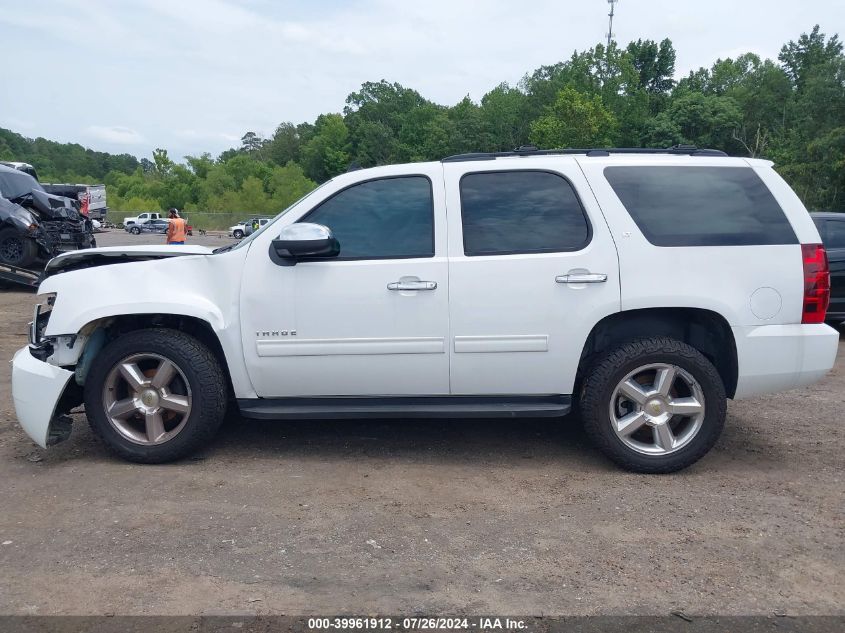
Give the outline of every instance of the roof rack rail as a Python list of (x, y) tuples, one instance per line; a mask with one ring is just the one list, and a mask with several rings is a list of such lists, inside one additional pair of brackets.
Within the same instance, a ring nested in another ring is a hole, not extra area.
[(466, 153), (445, 157), (440, 162), (456, 162), (486, 160), (494, 160), (500, 157), (556, 155), (582, 155), (599, 157), (614, 154), (662, 154), (723, 157), (729, 156), (724, 152), (716, 149), (699, 148), (694, 145), (677, 145), (667, 148), (593, 148), (575, 149), (567, 148), (542, 150), (532, 145), (524, 145), (510, 151)]

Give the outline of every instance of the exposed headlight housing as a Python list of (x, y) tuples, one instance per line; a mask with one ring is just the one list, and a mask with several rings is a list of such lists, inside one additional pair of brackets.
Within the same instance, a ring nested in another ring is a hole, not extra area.
[(44, 334), (56, 297), (56, 293), (46, 293), (35, 297), (38, 301), (34, 307), (33, 318), (29, 325), (29, 342), (31, 346), (40, 346), (44, 341)]

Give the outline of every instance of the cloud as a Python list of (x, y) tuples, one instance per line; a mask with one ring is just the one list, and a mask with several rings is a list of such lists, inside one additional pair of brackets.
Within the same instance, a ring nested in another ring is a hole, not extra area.
[[(27, 51), (4, 68), (6, 86), (28, 86), (49, 67), (51, 76), (75, 78), (49, 87), (64, 97), (60, 109), (51, 98), (21, 99), (0, 98), (0, 124), (51, 139), (89, 143), (98, 149), (146, 155), (156, 147), (168, 148), (172, 155), (222, 151), (239, 143), (240, 135), (249, 130), (268, 136), (281, 121), (312, 121), (321, 113), (342, 111), (347, 95), (359, 89), (362, 82), (384, 79), (418, 90), (424, 97), (448, 106), (468, 95), (476, 101), (503, 80), (513, 85), (536, 68), (562, 60), (603, 40), (607, 29), (607, 4), (602, 1), (535, 0), (529, 4), (503, 0), (429, 0), (419, 3), (390, 0), (323, 0), (307, 3), (287, 0), (29, 0), (5, 3), (0, 12), (0, 40), (8, 50)], [(621, 45), (638, 38), (671, 39), (677, 50), (676, 76), (749, 50), (774, 58), (782, 44), (819, 23), (828, 35), (845, 22), (845, 3), (828, 0), (711, 0), (707, 6), (671, 0), (626, 0), (617, 7), (614, 30)], [(94, 125), (103, 122), (120, 122), (122, 126)]]
[(137, 131), (127, 127), (117, 126), (106, 126), (92, 125), (85, 130), (88, 135), (95, 139), (119, 145), (137, 145), (145, 143), (146, 139)]
[(229, 142), (240, 141), (241, 135), (233, 133), (222, 132), (216, 131), (212, 132), (208, 131), (201, 131), (190, 129), (184, 129), (174, 130), (173, 135), (181, 139), (192, 140), (223, 140)]

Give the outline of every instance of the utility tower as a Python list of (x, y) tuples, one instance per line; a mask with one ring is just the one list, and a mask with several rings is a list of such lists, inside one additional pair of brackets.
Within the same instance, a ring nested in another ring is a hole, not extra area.
[(610, 11), (608, 15), (609, 19), (609, 25), (607, 35), (607, 49), (610, 49), (611, 42), (613, 38), (613, 20), (615, 13), (615, 5), (620, 0), (606, 0), (610, 6)]

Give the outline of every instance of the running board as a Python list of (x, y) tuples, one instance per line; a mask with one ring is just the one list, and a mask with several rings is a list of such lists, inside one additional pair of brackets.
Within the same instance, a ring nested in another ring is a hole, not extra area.
[(237, 399), (240, 412), (244, 418), (285, 420), (300, 419), (409, 418), (504, 418), (527, 417), (559, 417), (568, 414), (571, 409), (571, 397), (567, 395), (545, 396), (432, 396), (410, 397), (339, 397), (255, 399)]
[(36, 271), (22, 268), (7, 264), (0, 263), (0, 280), (33, 288), (36, 288), (39, 284), (41, 273)]

